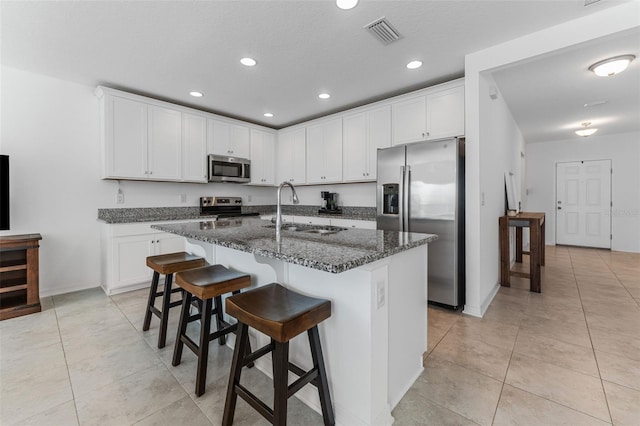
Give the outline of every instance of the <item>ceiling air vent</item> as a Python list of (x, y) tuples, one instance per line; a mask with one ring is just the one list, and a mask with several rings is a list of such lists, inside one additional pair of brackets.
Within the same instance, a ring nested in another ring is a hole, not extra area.
[(601, 1), (599, 0), (585, 0), (584, 2), (584, 6), (588, 6), (592, 4)]
[(401, 38), (400, 34), (396, 31), (386, 19), (385, 17), (382, 17), (369, 24), (365, 25), (364, 28), (366, 29), (382, 43), (386, 45)]

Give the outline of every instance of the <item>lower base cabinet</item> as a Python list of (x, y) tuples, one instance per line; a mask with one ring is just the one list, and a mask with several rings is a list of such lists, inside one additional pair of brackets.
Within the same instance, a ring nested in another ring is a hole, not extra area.
[(110, 295), (150, 286), (152, 275), (151, 269), (146, 266), (146, 257), (185, 250), (185, 238), (171, 234), (156, 231), (149, 227), (154, 223), (146, 223), (144, 224), (120, 224), (104, 225), (102, 236), (103, 263), (102, 268), (102, 287), (106, 294)]

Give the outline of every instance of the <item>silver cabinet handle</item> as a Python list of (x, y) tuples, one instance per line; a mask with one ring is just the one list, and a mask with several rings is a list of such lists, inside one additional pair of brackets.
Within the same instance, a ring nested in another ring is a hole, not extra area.
[(561, 210), (563, 208), (559, 206), (558, 205), (557, 210)]

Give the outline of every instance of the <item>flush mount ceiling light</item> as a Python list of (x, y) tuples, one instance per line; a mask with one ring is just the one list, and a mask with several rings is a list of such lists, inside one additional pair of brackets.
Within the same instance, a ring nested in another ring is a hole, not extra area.
[(250, 67), (255, 66), (257, 62), (253, 58), (246, 57), (244, 58), (243, 58), (239, 61), (244, 65)]
[(575, 131), (576, 134), (580, 136), (587, 137), (595, 133), (599, 129), (595, 128), (591, 128), (587, 127), (590, 126), (591, 122), (583, 122), (582, 125), (585, 128)]
[(330, 94), (326, 93), (322, 93), (317, 96), (321, 99), (328, 99), (332, 96)]
[(415, 60), (410, 62), (405, 66), (409, 69), (416, 69), (421, 67), (423, 63), (421, 62), (423, 61)]
[(588, 69), (593, 72), (597, 75), (603, 77), (612, 76), (617, 74), (623, 71), (627, 68), (631, 61), (635, 59), (635, 55), (622, 55), (603, 60), (591, 65)]
[(344, 10), (348, 10), (353, 8), (358, 4), (358, 0), (336, 0), (336, 3), (337, 7)]
[(267, 113), (262, 114), (265, 116), (263, 117), (267, 117), (270, 118), (274, 116), (274, 114), (272, 113), (267, 112)]
[(192, 91), (188, 93), (190, 94), (190, 95), (194, 97), (203, 97), (203, 93), (196, 91)]

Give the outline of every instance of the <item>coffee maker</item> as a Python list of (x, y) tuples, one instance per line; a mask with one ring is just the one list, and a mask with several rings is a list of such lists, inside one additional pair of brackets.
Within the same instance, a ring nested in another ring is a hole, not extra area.
[(338, 207), (337, 200), (337, 193), (334, 193), (326, 191), (321, 191), (321, 196), (323, 200), (323, 205), (318, 211), (319, 213), (330, 214), (341, 214), (342, 210)]

